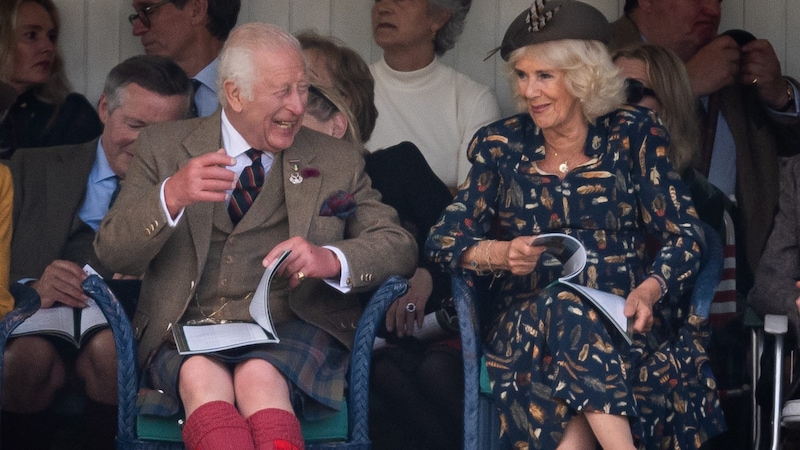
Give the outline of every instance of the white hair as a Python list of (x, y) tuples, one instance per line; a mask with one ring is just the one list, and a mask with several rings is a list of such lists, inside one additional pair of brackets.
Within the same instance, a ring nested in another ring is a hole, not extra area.
[(220, 53), (217, 78), (218, 98), (220, 105), (227, 106), (227, 101), (223, 87), (224, 83), (230, 80), (239, 88), (244, 99), (253, 100), (253, 88), (256, 77), (263, 74), (256, 73), (254, 61), (260, 57), (267, 57), (270, 53), (287, 50), (295, 51), (305, 64), (305, 60), (300, 44), (296, 38), (276, 25), (257, 22), (253, 22), (236, 27), (231, 33)]

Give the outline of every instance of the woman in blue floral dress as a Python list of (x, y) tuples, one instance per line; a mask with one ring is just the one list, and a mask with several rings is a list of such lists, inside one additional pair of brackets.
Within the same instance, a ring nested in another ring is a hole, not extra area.
[[(587, 263), (576, 282), (626, 297), (625, 315), (632, 319), (634, 332), (652, 334), (670, 308), (666, 293), (678, 294), (689, 290), (698, 270), (704, 241), (701, 227), (687, 191), (666, 156), (669, 136), (656, 115), (647, 109), (621, 106), (623, 85), (604, 45), (610, 35), (607, 21), (599, 11), (579, 1), (537, 1), (530, 10), (523, 13), (510, 25), (499, 51), (510, 64), (513, 90), (526, 112), (486, 126), (474, 136), (468, 153), (473, 165), (470, 175), (427, 239), (428, 256), (455, 271), (465, 270), (495, 276), (494, 316), (485, 350), (493, 393), (500, 411), (503, 440), (515, 448), (595, 448), (597, 441), (605, 449), (634, 449), (630, 423), (638, 413), (626, 368), (626, 359), (631, 349), (606, 328), (599, 312), (565, 287), (548, 285), (558, 276), (542, 247), (529, 245), (534, 235), (556, 231), (575, 236), (587, 248)], [(645, 250), (646, 235), (662, 244), (652, 259)]]

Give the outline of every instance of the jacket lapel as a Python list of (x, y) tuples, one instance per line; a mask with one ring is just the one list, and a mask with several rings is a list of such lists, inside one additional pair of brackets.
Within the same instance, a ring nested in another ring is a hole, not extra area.
[[(207, 258), (211, 238), (214, 204), (210, 202), (201, 202), (187, 207), (184, 213), (194, 245), (198, 263), (198, 278)], [(215, 151), (222, 147), (221, 128), (221, 108), (215, 113), (204, 119), (200, 120), (196, 128), (182, 143), (187, 156), (185, 161), (203, 154)]]
[(52, 164), (45, 164), (47, 172), (44, 178), (46, 185), (46, 198), (55, 200), (47, 203), (55, 209), (48, 215), (52, 217), (69, 218), (69, 223), (65, 224), (68, 228), (72, 226), (73, 217), (78, 213), (86, 193), (86, 187), (88, 178), (96, 158), (97, 139), (88, 144), (84, 144), (85, 151), (71, 152), (69, 158), (65, 158), (64, 153), (58, 153)]
[(317, 213), (319, 192), (320, 191), (322, 174), (302, 176), (303, 169), (313, 168), (312, 164), (316, 156), (315, 152), (303, 146), (294, 145), (283, 151), (281, 169), (287, 207), (290, 236), (298, 236), (307, 237), (311, 223)]

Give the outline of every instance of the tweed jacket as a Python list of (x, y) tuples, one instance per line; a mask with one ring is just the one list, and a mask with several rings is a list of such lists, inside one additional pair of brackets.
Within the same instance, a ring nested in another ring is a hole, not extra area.
[[(780, 165), (779, 156), (789, 156), (800, 153), (800, 118), (775, 115), (769, 112), (759, 99), (754, 88), (737, 84), (723, 88), (720, 92), (720, 110), (732, 133), (736, 149), (737, 186), (736, 191), (737, 204), (740, 210), (743, 229), (745, 240), (747, 260), (751, 273), (755, 273), (777, 208), (779, 189)], [(642, 41), (642, 35), (629, 17), (624, 16), (612, 23), (612, 50)], [(800, 86), (796, 81), (792, 80), (795, 86)]]
[(775, 218), (774, 227), (769, 237), (756, 274), (754, 286), (749, 295), (748, 299), (753, 308), (761, 315), (768, 314), (788, 315), (796, 339), (800, 337), (800, 317), (795, 301), (800, 295), (800, 291), (795, 284), (800, 278), (800, 155), (789, 160), (782, 174), (779, 204), (779, 210)]
[[(11, 247), (11, 266), (10, 281), (14, 282), (22, 278), (39, 278), (52, 261), (64, 258), (63, 254), (72, 226), (84, 199), (88, 177), (95, 161), (98, 139), (82, 144), (33, 149), (16, 152), (9, 163), (14, 182), (14, 196), (13, 219), (14, 229)], [(87, 250), (92, 251), (90, 242)], [(75, 262), (81, 264), (91, 261)]]
[[(161, 183), (192, 158), (219, 149), (221, 145), (221, 115), (219, 110), (209, 117), (154, 125), (143, 131), (137, 141), (137, 152), (115, 204), (102, 223), (95, 240), (96, 255), (111, 269), (124, 273), (144, 273), (141, 293), (133, 325), (139, 344), (139, 363), (143, 364), (149, 354), (159, 346), (170, 333), (171, 324), (180, 319), (194, 295), (207, 260), (212, 230), (214, 204), (206, 202), (188, 206), (175, 227), (169, 226), (160, 201)], [(375, 287), (391, 275), (411, 275), (417, 265), (416, 246), (412, 236), (399, 225), (396, 212), (380, 202), (380, 194), (371, 187), (369, 179), (363, 172), (364, 162), (360, 148), (302, 127), (290, 148), (276, 154), (269, 176), (278, 170), (283, 184), (290, 236), (300, 236), (317, 245), (332, 245), (344, 253), (352, 275), (348, 283), (356, 290)], [(338, 292), (320, 280), (307, 279), (289, 293), (288, 305), (299, 318), (324, 330), (350, 348), (361, 311), (357, 296)], [(346, 218), (320, 217), (320, 208), (327, 197), (339, 191), (351, 193), (357, 203), (356, 212)], [(289, 179), (295, 167), (314, 167), (319, 173), (314, 176), (307, 175), (301, 183), (292, 183)], [(240, 228), (248, 219), (247, 215), (230, 236), (245, 232)], [(268, 251), (254, 244), (253, 251), (264, 257)]]

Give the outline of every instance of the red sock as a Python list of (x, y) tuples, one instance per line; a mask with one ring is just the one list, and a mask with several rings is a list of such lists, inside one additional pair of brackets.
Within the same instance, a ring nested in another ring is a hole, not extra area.
[(182, 437), (188, 450), (245, 450), (254, 449), (253, 439), (247, 422), (232, 404), (222, 401), (213, 401), (202, 405), (193, 412), (187, 419), (182, 431)]
[(275, 408), (268, 408), (256, 412), (247, 419), (252, 435), (257, 450), (304, 450), (304, 444), (299, 421), (293, 413), (287, 411)]

